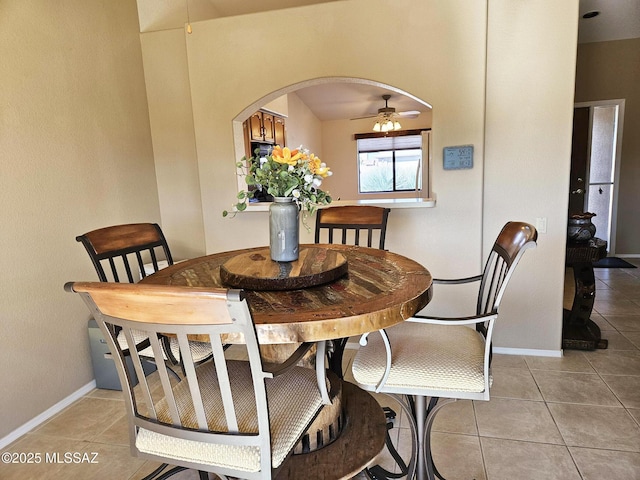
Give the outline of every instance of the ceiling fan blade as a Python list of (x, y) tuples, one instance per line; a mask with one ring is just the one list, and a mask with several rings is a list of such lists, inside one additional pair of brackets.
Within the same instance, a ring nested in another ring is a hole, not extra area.
[(378, 116), (378, 114), (372, 114), (370, 115), (364, 116), (352, 118), (349, 120), (356, 120), (363, 119), (374, 118)]
[[(420, 114), (422, 112), (415, 110), (410, 110), (412, 111), (408, 111), (398, 112), (394, 114), (398, 116), (398, 117), (407, 118), (417, 118)], [(378, 114), (373, 114), (365, 116), (352, 118), (349, 120), (358, 120), (363, 119), (374, 118), (378, 117)]]
[(422, 112), (415, 110), (411, 110), (413, 111), (409, 111), (397, 112), (397, 115), (404, 118), (417, 118), (420, 114)]

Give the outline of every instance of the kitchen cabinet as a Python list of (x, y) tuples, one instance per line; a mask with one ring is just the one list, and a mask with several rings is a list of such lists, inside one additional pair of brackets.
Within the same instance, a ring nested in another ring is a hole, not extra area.
[[(278, 118), (282, 123), (283, 126), (284, 119), (277, 117), (272, 114), (262, 111), (258, 111), (251, 116), (248, 121), (249, 125), (248, 131), (249, 133), (249, 140), (252, 142), (275, 143), (275, 118)], [(284, 125), (281, 129), (284, 130)]]
[(245, 150), (248, 157), (253, 156), (257, 148), (263, 149), (263, 147), (274, 145), (286, 146), (286, 131), (285, 118), (278, 115), (263, 111), (258, 111), (243, 123), (244, 130)]
[(285, 146), (285, 119), (282, 117), (274, 116), (274, 143), (283, 147)]

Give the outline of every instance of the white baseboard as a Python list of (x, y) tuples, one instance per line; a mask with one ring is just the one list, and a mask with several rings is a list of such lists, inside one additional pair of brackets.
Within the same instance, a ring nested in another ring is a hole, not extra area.
[(530, 349), (499, 347), (493, 346), (493, 353), (497, 354), (512, 355), (534, 356), (549, 357), (563, 357), (563, 350), (552, 350)]
[(91, 391), (96, 388), (96, 381), (93, 380), (37, 416), (24, 424), (9, 434), (0, 439), (0, 450), (46, 421), (65, 408)]
[(614, 255), (620, 258), (640, 258), (640, 254), (622, 254), (618, 255)]

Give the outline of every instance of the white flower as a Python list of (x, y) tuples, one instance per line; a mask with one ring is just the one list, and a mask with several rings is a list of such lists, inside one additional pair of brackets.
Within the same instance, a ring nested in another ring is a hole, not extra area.
[(312, 182), (314, 178), (313, 174), (307, 174), (304, 176), (304, 180), (306, 184), (308, 184)]
[(288, 167), (288, 171), (291, 172), (295, 171), (294, 170), (294, 166), (290, 165)]
[(315, 177), (313, 180), (313, 186), (317, 188), (321, 186), (322, 182), (322, 179), (318, 177)]
[(292, 196), (297, 199), (300, 197), (300, 191), (298, 189), (294, 189), (292, 192)]

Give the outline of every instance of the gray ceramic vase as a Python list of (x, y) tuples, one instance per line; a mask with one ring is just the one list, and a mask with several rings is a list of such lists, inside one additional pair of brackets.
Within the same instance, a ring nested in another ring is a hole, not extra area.
[(299, 212), (297, 204), (294, 202), (292, 197), (274, 197), (274, 202), (270, 205), (269, 210), (270, 248), (270, 256), (273, 261), (282, 262), (289, 262), (297, 260), (299, 255)]

